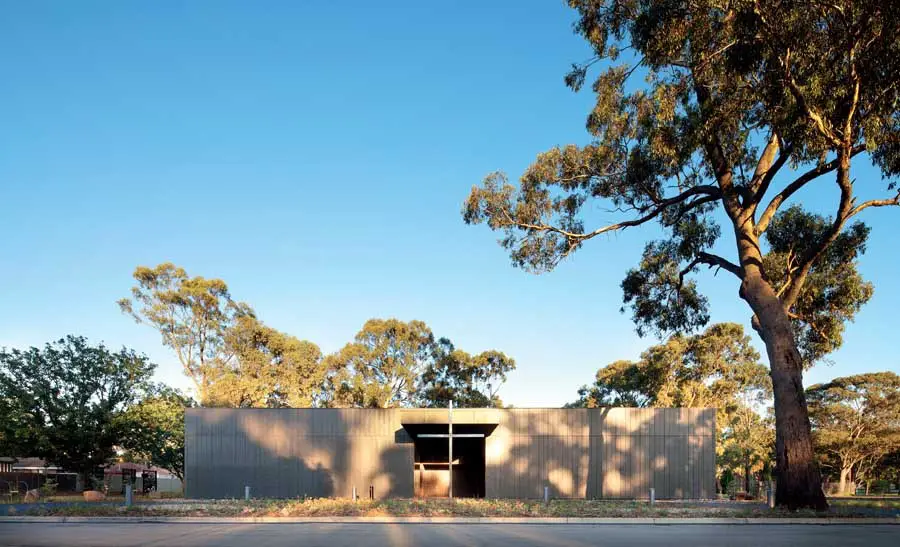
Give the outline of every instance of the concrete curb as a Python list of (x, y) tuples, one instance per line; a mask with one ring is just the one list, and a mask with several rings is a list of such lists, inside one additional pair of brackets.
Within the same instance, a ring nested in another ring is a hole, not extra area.
[(132, 517), (43, 517), (0, 517), (0, 523), (63, 523), (78, 524), (101, 523), (181, 523), (204, 524), (506, 524), (529, 525), (827, 525), (900, 525), (900, 518), (698, 518), (505, 518), (483, 517), (239, 517)]

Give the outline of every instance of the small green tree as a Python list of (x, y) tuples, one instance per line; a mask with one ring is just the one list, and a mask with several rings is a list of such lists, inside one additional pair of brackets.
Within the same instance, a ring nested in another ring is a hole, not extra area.
[(33, 347), (26, 350), (0, 350), (0, 398), (12, 403), (19, 429), (16, 433), (20, 452), (40, 457), (65, 469), (79, 473), (88, 485), (88, 478), (96, 468), (108, 464), (116, 454), (115, 448), (125, 436), (124, 425), (120, 418), (148, 383), (155, 367), (146, 357), (126, 348), (114, 353), (101, 344), (92, 347), (85, 338), (70, 335), (41, 349)]
[(180, 480), (184, 479), (185, 408), (195, 407), (195, 401), (177, 390), (164, 385), (156, 385), (149, 387), (138, 402), (127, 409), (120, 417), (119, 422), (123, 431), (119, 446), (127, 451), (129, 458), (170, 471)]
[(766, 470), (771, 468), (774, 454), (774, 445), (775, 437), (774, 420), (762, 417), (753, 407), (742, 405), (734, 410), (728, 417), (728, 422), (724, 425), (721, 437), (721, 454), (718, 459), (720, 468), (739, 470), (744, 480), (743, 490), (749, 494), (751, 490), (751, 477), (755, 474), (761, 474)]
[(226, 333), (240, 317), (253, 315), (252, 309), (245, 304), (236, 302), (232, 299), (225, 282), (220, 279), (208, 279), (201, 277), (190, 277), (185, 270), (170, 263), (164, 263), (152, 268), (141, 266), (136, 269), (133, 275), (136, 283), (132, 290), (131, 298), (122, 298), (118, 303), (122, 311), (132, 316), (137, 322), (150, 324), (161, 333), (164, 344), (174, 350), (184, 369), (185, 374), (192, 380), (201, 403), (205, 401), (211, 367), (219, 367), (230, 362), (233, 357), (226, 346)]

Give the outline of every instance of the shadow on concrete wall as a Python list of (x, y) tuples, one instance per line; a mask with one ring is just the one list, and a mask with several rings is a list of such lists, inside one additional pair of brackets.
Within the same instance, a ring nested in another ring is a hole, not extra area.
[[(646, 498), (652, 486), (658, 498), (703, 498), (715, 496), (714, 422), (704, 409), (517, 409), (501, 411), (501, 423), (485, 440), (485, 496), (509, 498), (540, 498), (546, 485), (553, 498)], [(414, 445), (391, 410), (351, 409), (200, 409), (187, 412), (186, 492), (189, 497), (214, 498), (244, 497), (244, 486), (251, 486), (253, 497), (349, 497), (355, 486), (360, 497), (366, 498), (372, 485), (376, 498), (414, 496)]]
[(382, 484), (387, 484), (387, 491), (374, 491), (375, 498), (383, 498), (412, 497), (413, 467), (409, 460), (409, 447), (399, 445), (383, 449), (378, 458), (380, 470), (382, 469), (386, 479)]
[(504, 411), (501, 425), (495, 433), (497, 437), (488, 439), (487, 492), (488, 497), (538, 498), (542, 496), (544, 487), (548, 487), (550, 496), (558, 498), (608, 498), (631, 499), (648, 497), (650, 487), (655, 488), (657, 498), (708, 498), (714, 495), (714, 456), (712, 412), (701, 409), (590, 409), (565, 410), (548, 409)]
[(244, 486), (250, 486), (252, 497), (350, 497), (355, 487), (360, 498), (368, 497), (371, 486), (376, 497), (412, 497), (413, 484), (413, 447), (409, 438), (398, 438), (390, 411), (346, 409), (201, 409), (188, 412), (186, 419), (186, 492), (189, 497), (213, 498), (244, 497)]
[(190, 497), (211, 498), (243, 498), (245, 486), (251, 486), (251, 497), (330, 497), (338, 495), (335, 478), (346, 473), (346, 443), (335, 437), (316, 437), (301, 423), (284, 414), (263, 409), (248, 409), (237, 412), (230, 409), (203, 409), (202, 414), (196, 413), (187, 417), (186, 428), (195, 433), (187, 438), (186, 455), (186, 495)]

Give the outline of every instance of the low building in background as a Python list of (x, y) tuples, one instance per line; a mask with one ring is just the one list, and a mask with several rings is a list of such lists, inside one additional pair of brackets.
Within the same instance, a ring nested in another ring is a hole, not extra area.
[(624, 499), (647, 498), (652, 487), (658, 499), (699, 499), (715, 497), (715, 409), (460, 409), (452, 411), (452, 436), (448, 409), (233, 409), (195, 408), (186, 410), (185, 485), (187, 498), (241, 498), (249, 485), (252, 497), (350, 497), (354, 491), (361, 497), (445, 497), (540, 498), (546, 494), (553, 498)]
[[(62, 469), (40, 458), (34, 457), (0, 459), (4, 466), (0, 468), (0, 496), (13, 492), (21, 492), (42, 487), (50, 481), (55, 484), (55, 491), (62, 493), (80, 492), (86, 489), (86, 485), (82, 484), (82, 478), (77, 473)], [(167, 470), (142, 464), (129, 462), (120, 462), (96, 469), (94, 481), (91, 486), (102, 489), (113, 495), (124, 493), (124, 485), (130, 482), (134, 488), (134, 492), (147, 494), (154, 492), (178, 494), (182, 492), (182, 481)]]
[(169, 471), (158, 467), (129, 462), (120, 462), (104, 468), (104, 483), (110, 493), (124, 493), (124, 487), (128, 482), (132, 484), (136, 493), (147, 494), (152, 492), (169, 493), (182, 493), (182, 482)]
[(57, 489), (61, 491), (75, 491), (77, 483), (77, 474), (60, 468), (47, 462), (41, 458), (33, 457), (25, 457), (21, 458), (4, 458), (5, 465), (0, 469), (0, 497), (14, 493), (24, 495), (28, 490), (40, 488), (50, 481), (55, 484)]

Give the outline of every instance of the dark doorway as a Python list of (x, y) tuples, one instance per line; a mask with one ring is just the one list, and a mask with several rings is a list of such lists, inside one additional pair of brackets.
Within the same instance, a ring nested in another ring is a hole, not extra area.
[[(414, 473), (415, 495), (419, 497), (448, 497), (450, 484), (449, 439), (445, 437), (428, 437), (429, 434), (447, 434), (447, 426), (411, 427), (415, 445), (414, 460)], [(476, 426), (454, 425), (453, 452), (453, 497), (481, 498), (485, 496), (485, 438), (483, 433), (474, 431), (484, 429)], [(457, 437), (457, 429), (463, 429), (459, 433), (473, 436)]]

